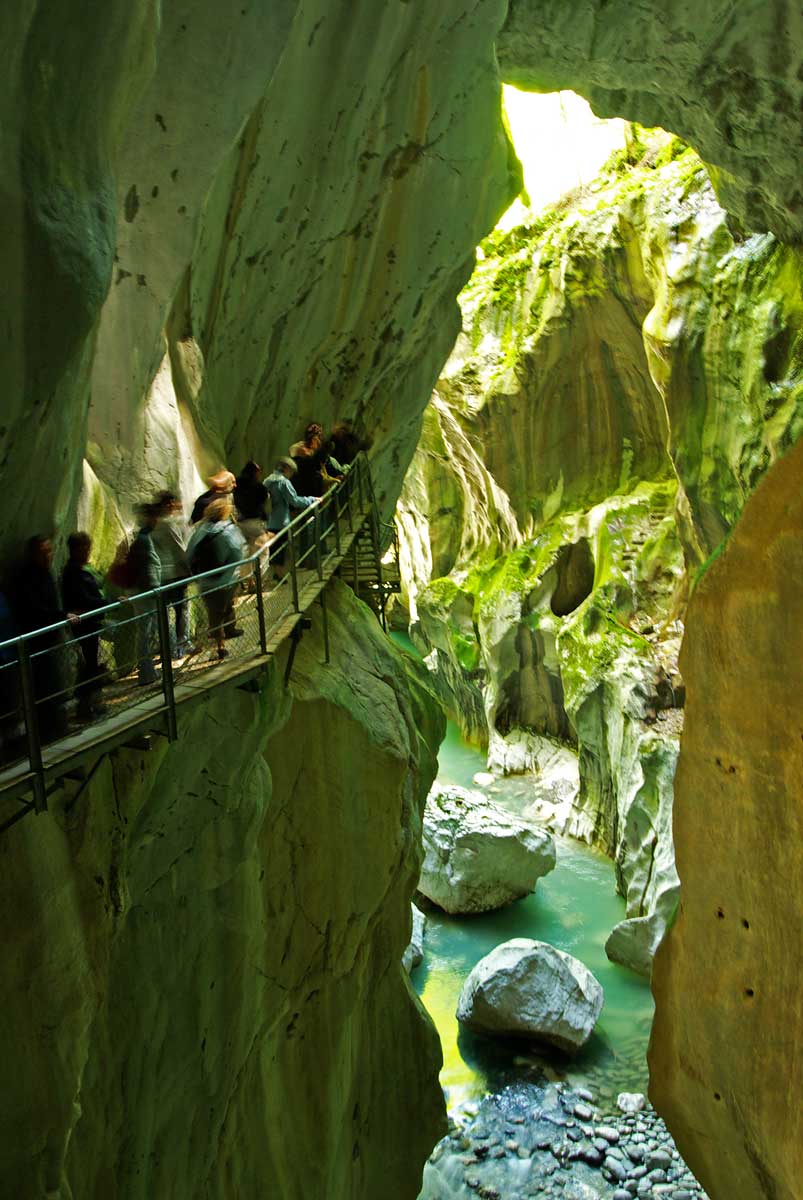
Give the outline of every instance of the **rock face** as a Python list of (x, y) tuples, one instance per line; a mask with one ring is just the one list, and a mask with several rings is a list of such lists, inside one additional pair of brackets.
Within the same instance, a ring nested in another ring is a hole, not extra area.
[(650, 1053), (651, 1090), (685, 1157), (711, 1195), (789, 1199), (799, 1194), (803, 1167), (803, 1119), (800, 1105), (789, 1100), (797, 1086), (796, 1065), (803, 1054), (803, 1026), (799, 982), (802, 968), (803, 920), (798, 899), (803, 882), (800, 791), (803, 708), (803, 598), (799, 584), (803, 567), (803, 445), (799, 445), (772, 469), (747, 504), (742, 518), (721, 555), (709, 566), (692, 597), (683, 663), (688, 689), (688, 717), (676, 782), (675, 837), (683, 894), (678, 918), (656, 960), (653, 985), (657, 1008)]
[(424, 954), (424, 941), (426, 921), (425, 915), (414, 903), (411, 907), (412, 913), (412, 928), (411, 939), (404, 953), (402, 961), (405, 970), (409, 973), (422, 963)]
[[(2, 1070), (0, 1172), (3, 1194), (27, 1200), (49, 1195), (138, 1200), (156, 1196), (259, 1196), (268, 1188), (285, 1197), (415, 1196), (423, 1161), (444, 1126), (437, 1037), (405, 983), (400, 962), (409, 932), (409, 901), (420, 868), (423, 801), (435, 770), (442, 719), (425, 689), (344, 586), (330, 594), (331, 666), (324, 667), (320, 630), (306, 635), (296, 657), (289, 691), (282, 686), (283, 660), (276, 661), (257, 697), (229, 688), (180, 714), (181, 741), (143, 754), (122, 749), (104, 760), (75, 808), (20, 823), (2, 837), (2, 906), (9, 923), (3, 944), (4, 1014), (0, 1036)], [(381, 1037), (377, 1025), (393, 1020), (394, 1037)]]
[(718, 188), (724, 203), (752, 229), (771, 229), (789, 240), (800, 240), (803, 229), (803, 205), (794, 166), (803, 152), (803, 136), (797, 116), (803, 97), (803, 82), (797, 73), (795, 48), (803, 45), (803, 17), (798, 6), (788, 0), (765, 6), (734, 6), (727, 0), (715, 0), (699, 8), (674, 0), (667, 3), (651, 0), (635, 7), (627, 0), (583, 0), (568, 7), (559, 0), (511, 0), (506, 24), (497, 43), (504, 80), (535, 91), (575, 90), (588, 98), (599, 116), (619, 116), (671, 130), (693, 143), (704, 159), (717, 167)]
[(550, 835), (525, 824), (486, 798), (483, 793), (452, 786), (435, 788), (428, 797), (424, 817), (424, 860), (418, 888), (424, 897), (448, 913), (471, 913), (491, 911), (533, 892), (537, 880), (554, 869), (556, 858), (555, 845)]
[(457, 1010), (458, 1021), (476, 1032), (536, 1038), (571, 1053), (581, 1048), (591, 1035), (604, 1003), (603, 988), (583, 964), (571, 956), (545, 943), (528, 939), (513, 939), (497, 947), (474, 967), (462, 989)]
[[(237, 470), (252, 455), (263, 461), (284, 452), (308, 419), (351, 419), (374, 438), (379, 490), (390, 512), (419, 432), (421, 411), (459, 327), (454, 297), (471, 270), (475, 246), (519, 188), (520, 175), (500, 120), (500, 86), (493, 45), (504, 15), (502, 0), (477, 8), (452, 0), (423, 15), (393, 1), (258, 0), (235, 13), (216, 5), (162, 9), (150, 0), (112, 1), (91, 28), (66, 28), (62, 13), (29, 3), (3, 18), (7, 65), (1, 100), (6, 281), (0, 352), (9, 398), (0, 437), (5, 476), (14, 481), (27, 526), (70, 528), (86, 472), (94, 496), (93, 521), (99, 540), (112, 544), (134, 501), (164, 485), (190, 492), (222, 460)], [(13, 551), (23, 530), (3, 524), (2, 547)], [(55, 465), (33, 481), (30, 460)]]
[[(803, 422), (798, 340), (803, 301), (798, 285), (800, 253), (765, 235), (745, 239), (733, 231), (696, 156), (675, 139), (634, 131), (627, 154), (617, 156), (594, 184), (518, 229), (486, 238), (478, 270), (463, 294), (464, 331), (442, 376), (425, 437), (402, 495), (400, 529), (430, 550), (420, 561), (452, 566), (441, 580), (407, 574), (410, 614), (440, 694), (451, 695), (451, 710), (474, 740), (486, 743), (493, 769), (537, 771), (533, 815), (605, 848), (614, 858), (628, 916), (608, 942), (611, 957), (645, 974), (678, 898), (671, 834), (672, 788), (682, 722), (683, 687), (677, 661), (689, 579), (721, 543), (768, 464), (794, 444)], [(464, 453), (450, 450), (455, 427), (461, 445), (483, 446), (482, 475)]]

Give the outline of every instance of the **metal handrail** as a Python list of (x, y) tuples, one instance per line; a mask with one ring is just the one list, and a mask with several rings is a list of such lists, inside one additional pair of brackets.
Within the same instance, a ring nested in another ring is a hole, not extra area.
[[(345, 515), (349, 532), (358, 535), (367, 516), (374, 526), (377, 518), (369, 465), (362, 452), (343, 476), (316, 504), (301, 511), (267, 544), (235, 562), (148, 589), (80, 614), (78, 623), (67, 618), (0, 642), (0, 649), (11, 661), (2, 665), (18, 670), (21, 701), (19, 712), (27, 745), (27, 768), (23, 782), (33, 793), (33, 801), (0, 826), (1, 832), (27, 811), (46, 812), (49, 771), (43, 758), (38, 705), (70, 695), (72, 687), (44, 693), (34, 679), (33, 661), (92, 639), (152, 620), (162, 668), (160, 677), (144, 681), (163, 692), (163, 702), (150, 715), (166, 715), (166, 730), (169, 740), (177, 739), (176, 688), (172, 663), (169, 607), (176, 607), (175, 588), (182, 585), (185, 598), (177, 603), (190, 604), (187, 588), (225, 576), (227, 582), (199, 588), (201, 598), (229, 588), (234, 580), (252, 576), (256, 584), (255, 604), (258, 627), (258, 651), (235, 661), (244, 665), (268, 653), (269, 633), (280, 628), (289, 615), (302, 613), (298, 571), (307, 564), (320, 585), (324, 583), (324, 559), (342, 561), (341, 523)], [(271, 594), (285, 593), (285, 606), (273, 615), (269, 631), (266, 616), (267, 593), (263, 591), (263, 565), (284, 546), (288, 567)], [(68, 631), (69, 639), (41, 649), (35, 648), (35, 641)], [(321, 592), (326, 662), (330, 661), (325, 601)], [(307, 528), (315, 532), (311, 546), (298, 540)], [(78, 624), (95, 624), (93, 631), (79, 631)], [(325, 539), (334, 535), (334, 548), (326, 549)], [(133, 617), (128, 614), (132, 603), (141, 611)], [(90, 745), (103, 743), (101, 737)], [(116, 619), (104, 624), (113, 614)], [(63, 739), (48, 739), (56, 744)]]
[[(174, 580), (143, 592), (133, 592), (126, 599), (111, 602), (107, 605), (80, 613), (78, 623), (67, 618), (55, 623), (32, 630), (0, 642), (0, 651), (8, 650), (20, 644), (55, 632), (67, 630), (72, 631), (79, 624), (124, 608), (134, 596), (140, 603), (151, 597), (155, 598), (175, 588), (177, 582), (188, 585), (229, 572), (240, 572), (241, 568), (271, 555), (283, 537), (292, 542), (294, 533), (308, 523), (314, 523), (314, 511), (326, 507), (337, 494), (343, 490), (355, 470), (359, 479), (365, 452), (361, 452), (348, 472), (319, 499), (318, 503), (303, 510), (276, 534), (275, 538), (248, 556), (229, 564), (183, 578), (179, 581)], [(77, 634), (76, 640), (84, 635)]]

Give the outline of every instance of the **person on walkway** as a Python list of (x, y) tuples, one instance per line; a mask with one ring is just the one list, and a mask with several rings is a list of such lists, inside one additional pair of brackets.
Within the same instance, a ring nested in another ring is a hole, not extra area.
[(247, 543), (249, 554), (253, 553), (264, 540), (268, 516), (267, 512), (268, 492), (263, 480), (263, 470), (255, 461), (249, 460), (237, 478), (233, 498), (237, 514), (239, 527)]
[[(50, 537), (40, 534), (30, 538), (26, 544), (24, 562), (16, 581), (14, 600), (15, 616), (20, 633), (32, 632), (68, 620), (75, 626), (80, 619), (76, 613), (65, 611), (60, 602), (57, 586), (52, 574), (53, 547)], [(64, 642), (61, 630), (49, 630), (27, 641), (40, 735), (42, 742), (53, 741), (67, 733), (66, 706), (66, 673), (63, 660)]]
[(233, 502), (229, 496), (221, 496), (208, 505), (203, 520), (192, 533), (187, 550), (188, 557), (193, 573), (197, 575), (212, 571), (217, 572), (199, 580), (198, 585), (207, 611), (210, 635), (215, 642), (219, 659), (228, 656), (225, 640), (242, 636), (244, 631), (236, 625), (234, 603), (237, 590), (237, 566), (245, 556), (246, 544), (241, 532), (233, 520)]
[[(271, 501), (271, 511), (268, 522), (268, 531), (276, 537), (290, 524), (292, 511), (301, 511), (319, 502), (319, 498), (314, 495), (299, 495), (292, 481), (297, 472), (296, 462), (291, 458), (283, 457), (278, 460), (274, 470), (267, 480), (266, 485)], [(278, 576), (284, 575), (287, 546), (286, 541), (282, 539), (279, 545), (271, 548), (271, 562)]]
[(134, 608), (138, 618), (136, 623), (137, 635), (138, 681), (140, 686), (148, 686), (156, 682), (158, 677), (154, 664), (154, 655), (157, 638), (157, 623), (155, 601), (152, 596), (142, 596), (161, 584), (161, 563), (152, 538), (160, 519), (160, 509), (158, 504), (142, 504), (139, 510), (140, 526), (128, 552), (128, 563), (132, 583), (131, 590), (134, 596)]
[(368, 439), (362, 438), (355, 432), (352, 423), (345, 421), (341, 421), (332, 428), (329, 437), (332, 457), (340, 464), (342, 468), (346, 468), (352, 464), (360, 452), (369, 450), (372, 442)]
[(62, 599), (66, 607), (82, 617), (77, 643), (80, 653), (78, 680), (75, 691), (77, 702), (77, 715), (80, 720), (89, 720), (103, 715), (107, 711), (102, 702), (102, 680), (104, 672), (99, 663), (99, 646), (102, 617), (84, 619), (82, 615), (104, 606), (107, 602), (98, 578), (89, 565), (92, 543), (88, 532), (75, 532), (68, 537), (68, 560), (63, 570), (61, 584)]
[(195, 525), (203, 520), (205, 511), (209, 503), (216, 499), (233, 494), (236, 483), (236, 479), (232, 472), (224, 469), (211, 476), (208, 481), (210, 485), (209, 489), (196, 499), (190, 519), (190, 525)]
[(318, 422), (312, 422), (305, 428), (303, 439), (293, 444), (288, 451), (291, 458), (299, 458), (314, 455), (319, 450), (323, 440), (323, 428)]
[(191, 650), (189, 634), (189, 610), (186, 598), (189, 578), (192, 573), (187, 555), (187, 549), (190, 533), (179, 498), (173, 493), (164, 490), (156, 497), (155, 504), (159, 512), (159, 521), (151, 535), (151, 539), (160, 563), (162, 585), (169, 585), (169, 591), (165, 591), (165, 600), (172, 609), (174, 629), (171, 633), (171, 654), (174, 659), (183, 659)]

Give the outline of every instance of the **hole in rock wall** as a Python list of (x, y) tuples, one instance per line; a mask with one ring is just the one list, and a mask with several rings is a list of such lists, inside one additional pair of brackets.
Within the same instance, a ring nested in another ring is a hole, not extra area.
[(555, 566), (557, 572), (558, 580), (550, 602), (551, 611), (558, 616), (566, 616), (575, 611), (592, 592), (594, 581), (595, 568), (593, 556), (587, 539), (583, 538), (577, 542), (561, 547)]

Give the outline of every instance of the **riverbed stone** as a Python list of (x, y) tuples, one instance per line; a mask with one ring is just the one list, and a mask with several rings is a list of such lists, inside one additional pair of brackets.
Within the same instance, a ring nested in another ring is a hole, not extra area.
[(568, 1052), (574, 1052), (585, 1044), (592, 1032), (603, 1006), (604, 997), (602, 988), (590, 971), (578, 960), (544, 942), (521, 938), (511, 940), (498, 946), (474, 967), (462, 989), (457, 1010), (457, 1019), (475, 1032), (534, 1037)]
[(633, 1114), (641, 1112), (646, 1108), (647, 1102), (646, 1097), (640, 1093), (628, 1093), (624, 1092), (618, 1094), (616, 1103), (619, 1110), (626, 1114)]
[(426, 918), (424, 913), (414, 904), (412, 904), (412, 930), (410, 942), (404, 953), (402, 962), (405, 970), (409, 973), (422, 963), (423, 959)]
[(556, 855), (554, 841), (549, 834), (517, 819), (480, 792), (452, 786), (436, 786), (428, 797), (424, 820), (424, 861), (418, 889), (428, 900), (449, 913), (468, 913), (490, 911), (532, 892), (538, 880), (555, 867)]

